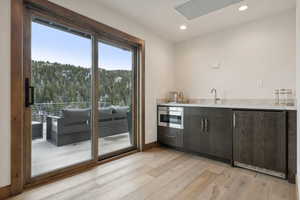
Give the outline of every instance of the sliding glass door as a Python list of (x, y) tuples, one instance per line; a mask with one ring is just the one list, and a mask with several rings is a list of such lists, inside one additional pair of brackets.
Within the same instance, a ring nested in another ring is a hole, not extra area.
[(98, 43), (99, 61), (99, 107), (99, 155), (104, 157), (131, 148), (135, 146), (135, 137), (133, 129), (134, 127), (133, 108), (134, 100), (134, 74), (135, 70), (134, 63), (134, 50), (132, 47), (118, 44), (119, 43), (109, 42), (103, 40)]
[(27, 25), (27, 39), (24, 65), (25, 93), (25, 145), (26, 149), (25, 164), (25, 176), (27, 183), (74, 169), (79, 166), (83, 166), (133, 150), (137, 148), (136, 120), (138, 92), (137, 87), (137, 48), (128, 44), (113, 40), (103, 39), (100, 35), (81, 30), (75, 26), (41, 15), (32, 15)]
[(92, 95), (92, 67), (91, 63), (92, 59), (92, 43), (91, 36), (63, 26), (36, 18), (32, 21), (31, 26), (32, 40), (31, 44), (32, 60), (30, 77), (27, 90), (32, 96), (31, 102), (27, 102), (31, 107), (31, 176), (33, 177), (66, 167), (92, 159), (91, 137), (92, 129), (91, 123)]

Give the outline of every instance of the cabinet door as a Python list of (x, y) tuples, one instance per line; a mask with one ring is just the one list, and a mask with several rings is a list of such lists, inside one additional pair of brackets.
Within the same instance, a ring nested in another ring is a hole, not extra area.
[(286, 113), (284, 112), (264, 112), (263, 115), (261, 124), (263, 132), (264, 132), (264, 163), (265, 168), (281, 172), (286, 172)]
[(210, 137), (210, 153), (211, 155), (230, 160), (232, 160), (232, 111), (229, 109), (220, 109), (222, 108), (215, 109), (211, 108), (209, 112), (207, 125), (206, 129)]
[(204, 119), (208, 117), (206, 109), (196, 108), (192, 108), (188, 107), (190, 108), (185, 108), (184, 113), (184, 148), (190, 151), (207, 154), (209, 154), (210, 150), (209, 136), (204, 130)]
[(285, 173), (286, 169), (286, 121), (285, 112), (259, 111), (235, 111), (234, 144), (234, 160), (242, 163), (251, 165), (266, 169), (272, 170)]

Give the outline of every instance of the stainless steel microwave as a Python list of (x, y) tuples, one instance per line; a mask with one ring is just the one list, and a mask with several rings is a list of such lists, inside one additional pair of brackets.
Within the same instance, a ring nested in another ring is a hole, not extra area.
[(184, 108), (182, 107), (173, 107), (159, 106), (158, 109), (158, 126), (174, 128), (179, 129), (184, 129)]

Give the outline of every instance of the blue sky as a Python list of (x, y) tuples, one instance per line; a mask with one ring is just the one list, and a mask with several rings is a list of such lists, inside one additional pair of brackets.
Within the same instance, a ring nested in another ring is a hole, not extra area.
[[(56, 62), (64, 64), (71, 64), (77, 66), (87, 67), (91, 67), (91, 40), (59, 30), (58, 30), (42, 25), (32, 22), (32, 59), (35, 60), (47, 61), (52, 62)], [(109, 70), (123, 69), (130, 70), (132, 67), (132, 53), (128, 51), (121, 49), (102, 43), (100, 43), (99, 48), (99, 61), (100, 67)]]

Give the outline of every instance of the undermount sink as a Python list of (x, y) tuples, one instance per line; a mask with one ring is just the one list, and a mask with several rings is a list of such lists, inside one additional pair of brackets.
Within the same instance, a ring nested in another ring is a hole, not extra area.
[[(225, 103), (224, 102), (224, 100), (222, 99), (200, 99), (202, 100), (198, 100), (197, 103), (204, 104), (210, 104), (217, 105)], [(193, 101), (189, 102), (192, 103), (193, 103)]]

